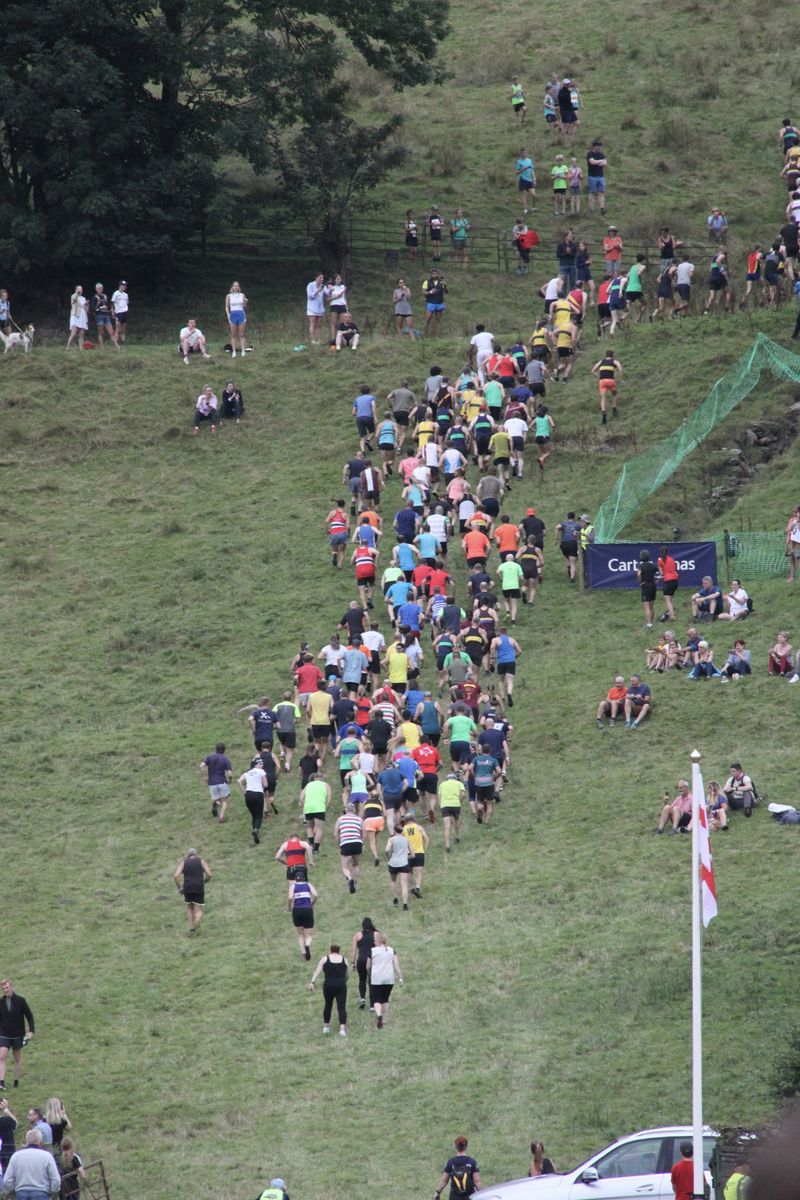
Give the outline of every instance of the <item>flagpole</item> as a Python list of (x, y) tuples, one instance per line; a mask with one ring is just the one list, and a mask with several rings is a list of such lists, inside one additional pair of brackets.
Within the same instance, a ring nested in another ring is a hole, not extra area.
[(696, 749), (691, 752), (692, 766), (692, 1036), (692, 1074), (693, 1186), (694, 1196), (702, 1200), (705, 1186), (703, 1166), (702, 1008), (701, 908), (700, 843), (700, 806), (702, 794), (702, 784), (699, 765), (702, 754)]

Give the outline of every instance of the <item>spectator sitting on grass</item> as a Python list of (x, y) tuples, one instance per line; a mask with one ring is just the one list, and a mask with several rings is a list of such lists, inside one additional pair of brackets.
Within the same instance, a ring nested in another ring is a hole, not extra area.
[(731, 591), (724, 595), (724, 601), (729, 611), (718, 613), (718, 619), (734, 621), (745, 618), (749, 611), (749, 597), (739, 580), (735, 579), (731, 581)]
[(717, 781), (710, 781), (707, 786), (706, 797), (706, 804), (709, 827), (711, 831), (720, 830), (727, 831), (729, 827), (727, 814), (728, 802)]
[(695, 627), (692, 626), (687, 629), (686, 640), (683, 652), (683, 665), (689, 664), (694, 665), (697, 660), (697, 656), (700, 639), (700, 635)]
[(793, 651), (789, 639), (788, 631), (779, 631), (776, 642), (769, 650), (768, 671), (769, 676), (780, 675), (787, 676), (793, 674)]
[(197, 327), (196, 319), (189, 319), (186, 326), (181, 329), (179, 334), (180, 346), (184, 363), (188, 364), (188, 354), (196, 352), (201, 353), (204, 358), (212, 357), (207, 353), (206, 340), (203, 334)]
[(713, 663), (713, 650), (707, 641), (701, 640), (698, 644), (698, 649), (694, 665), (687, 675), (687, 679), (711, 678), (722, 675), (720, 671)]
[(683, 658), (683, 652), (673, 631), (667, 630), (663, 634), (656, 647), (646, 650), (646, 657), (647, 669), (657, 671), (661, 673), (669, 669), (682, 666)]
[(687, 780), (678, 780), (678, 793), (674, 800), (670, 800), (668, 792), (664, 792), (663, 803), (656, 833), (663, 834), (667, 825), (671, 822), (670, 833), (690, 832), (692, 813), (692, 797)]
[(635, 674), (630, 676), (630, 682), (624, 702), (625, 728), (638, 728), (641, 722), (650, 712), (652, 708), (651, 690), (646, 684), (642, 684), (639, 676)]
[(744, 639), (737, 639), (734, 643), (733, 649), (729, 654), (722, 669), (722, 675), (726, 678), (738, 679), (742, 675), (748, 675), (752, 673), (751, 658), (751, 652), (746, 648)]
[(723, 787), (723, 791), (727, 799), (729, 808), (733, 811), (743, 810), (745, 817), (750, 817), (752, 813), (752, 808), (755, 802), (755, 791), (750, 777), (743, 772), (741, 763), (734, 762), (730, 764), (731, 774)]
[(692, 612), (693, 619), (702, 621), (712, 619), (716, 616), (722, 605), (722, 592), (718, 585), (714, 584), (710, 576), (703, 576), (701, 588), (691, 596)]
[(617, 716), (627, 696), (627, 690), (623, 676), (619, 675), (614, 679), (614, 685), (608, 692), (606, 698), (599, 703), (596, 719), (597, 728), (601, 729), (604, 725), (603, 717), (608, 716), (609, 720), (609, 727), (615, 727)]

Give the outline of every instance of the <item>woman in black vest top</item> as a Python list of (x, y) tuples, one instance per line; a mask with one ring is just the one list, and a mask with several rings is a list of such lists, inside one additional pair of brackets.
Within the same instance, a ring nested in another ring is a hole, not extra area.
[(346, 1037), (347, 963), (337, 943), (331, 944), (329, 953), (320, 959), (309, 984), (309, 990), (314, 990), (316, 980), (320, 974), (324, 974), (323, 991), (324, 1000), (323, 1017), (323, 1034), (330, 1034), (330, 1020), (335, 1001), (340, 1025), (339, 1036)]
[(178, 865), (174, 874), (174, 878), (178, 892), (183, 895), (186, 902), (190, 936), (196, 933), (203, 915), (205, 895), (205, 882), (211, 878), (211, 871), (207, 863), (199, 855), (196, 849), (190, 847), (185, 858)]
[[(365, 917), (362, 921), (361, 930), (356, 932), (353, 938), (351, 950), (351, 968), (357, 971), (359, 982), (359, 1008), (363, 1009), (366, 1004), (366, 1000), (368, 980), (368, 961), (375, 942), (375, 936), (378, 931), (369, 917)], [(372, 1009), (372, 998), (370, 993), (370, 1012)]]

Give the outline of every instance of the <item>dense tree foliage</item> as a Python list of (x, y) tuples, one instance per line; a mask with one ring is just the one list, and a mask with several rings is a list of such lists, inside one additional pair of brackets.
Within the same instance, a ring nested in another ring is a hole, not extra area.
[(50, 0), (45, 4), (10, 3), (4, 7), (0, 57), (0, 259), (9, 270), (133, 256), (160, 256), (197, 228), (219, 185), (214, 166), (222, 151), (240, 151), (258, 171), (273, 166), (274, 148), (293, 126), (308, 132), (340, 110), (347, 96), (338, 71), (348, 49), (400, 87), (432, 78), (437, 45), (446, 30), (447, 4), (442, 0), (375, 0), (355, 8), (329, 0), (101, 0), (87, 7), (84, 0)]

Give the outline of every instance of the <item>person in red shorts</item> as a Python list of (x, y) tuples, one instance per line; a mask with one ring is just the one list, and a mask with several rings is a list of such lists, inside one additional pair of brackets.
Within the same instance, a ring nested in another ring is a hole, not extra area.
[(365, 545), (361, 545), (356, 547), (351, 558), (351, 563), (355, 568), (355, 576), (362, 608), (373, 608), (372, 594), (374, 590), (378, 552), (375, 548)]
[(676, 1200), (692, 1200), (694, 1192), (694, 1175), (693, 1144), (688, 1140), (680, 1143), (681, 1158), (673, 1165), (671, 1172), (671, 1181)]
[(606, 398), (610, 394), (612, 402), (612, 415), (617, 417), (617, 395), (618, 391), (617, 376), (622, 380), (622, 368), (620, 363), (614, 355), (613, 348), (608, 347), (603, 358), (596, 363), (591, 369), (591, 373), (599, 377), (598, 384), (602, 425), (607, 423)]
[(679, 583), (679, 575), (676, 560), (670, 555), (667, 546), (661, 546), (658, 561), (658, 571), (663, 579), (663, 592), (665, 611), (659, 619), (662, 622), (674, 622), (675, 618), (673, 599)]

